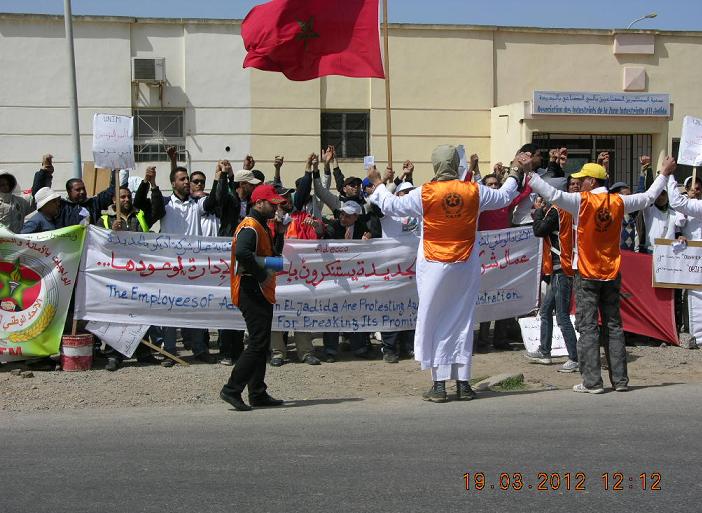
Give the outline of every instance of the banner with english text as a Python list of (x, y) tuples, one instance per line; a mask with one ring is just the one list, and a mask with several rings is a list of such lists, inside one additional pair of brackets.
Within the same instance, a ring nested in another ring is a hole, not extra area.
[[(76, 318), (121, 324), (238, 329), (246, 328), (240, 313), (230, 302), (231, 243), (229, 239), (128, 232), (114, 232), (90, 226), (88, 231), (76, 296)], [(401, 239), (349, 240), (287, 240), (284, 249), (285, 267), (278, 274), (273, 329), (318, 332), (364, 332), (410, 330), (414, 328), (417, 313), (416, 264), (418, 238), (410, 236)], [(527, 313), (537, 307), (541, 244), (529, 227), (480, 233), (475, 247), (481, 254), (481, 291), (478, 298), (477, 321), (503, 318)]]
[(58, 353), (67, 313), (74, 287), (86, 229), (82, 226), (74, 226), (52, 231), (27, 235), (14, 234), (0, 227), (0, 362), (4, 362), (50, 356)]

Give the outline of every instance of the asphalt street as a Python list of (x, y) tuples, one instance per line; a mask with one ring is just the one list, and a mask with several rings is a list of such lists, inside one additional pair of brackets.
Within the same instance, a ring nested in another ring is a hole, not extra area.
[[(185, 408), (72, 410), (61, 413), (6, 415), (0, 418), (2, 462), (0, 469), (0, 511), (5, 513), (80, 512), (327, 512), (564, 511), (700, 511), (702, 494), (700, 452), (702, 385), (669, 384), (595, 396), (563, 391), (485, 393), (476, 401), (434, 404), (412, 399), (372, 400), (349, 399), (292, 403), (283, 408), (236, 412), (227, 405)], [(469, 473), (470, 490), (466, 490), (465, 473)], [(602, 473), (608, 473), (607, 491)]]

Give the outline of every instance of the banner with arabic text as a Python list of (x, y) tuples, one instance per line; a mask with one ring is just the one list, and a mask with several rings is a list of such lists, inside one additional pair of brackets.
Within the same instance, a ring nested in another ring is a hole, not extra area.
[[(245, 325), (239, 311), (230, 303), (231, 241), (227, 239), (110, 231), (90, 226), (87, 238), (76, 297), (76, 317), (86, 320), (126, 324), (244, 329)], [(397, 239), (304, 241), (288, 240), (284, 247), (285, 267), (278, 274), (273, 329), (318, 332), (365, 332), (407, 330), (414, 328), (418, 301), (415, 275), (418, 238), (410, 236)], [(481, 278), (484, 285), (478, 299), (479, 321), (526, 314), (536, 306), (538, 299), (538, 270), (540, 266), (540, 245), (528, 228), (481, 233), (477, 244), (483, 260)]]
[(0, 228), (0, 362), (10, 361), (49, 356), (58, 353), (81, 254), (85, 230), (81, 225), (30, 235), (19, 235)]

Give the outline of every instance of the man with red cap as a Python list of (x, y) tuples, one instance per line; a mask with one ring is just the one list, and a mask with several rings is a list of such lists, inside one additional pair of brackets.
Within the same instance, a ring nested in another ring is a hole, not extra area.
[[(272, 185), (260, 185), (254, 189), (250, 197), (251, 211), (239, 224), (234, 235), (232, 243), (231, 289), (232, 303), (238, 306), (243, 315), (249, 335), (248, 345), (237, 361), (229, 380), (220, 393), (220, 397), (239, 411), (249, 411), (252, 407), (279, 406), (284, 402), (273, 398), (266, 392), (265, 375), (267, 357), (270, 345), (276, 282), (275, 272), (260, 265), (264, 258), (274, 256), (274, 245), (266, 223), (275, 216), (278, 205), (286, 200), (277, 193)], [(250, 407), (242, 400), (242, 392), (248, 385)]]

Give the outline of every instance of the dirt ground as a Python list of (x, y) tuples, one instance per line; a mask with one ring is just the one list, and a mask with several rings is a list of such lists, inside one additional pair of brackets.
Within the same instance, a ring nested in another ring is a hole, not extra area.
[[(23, 363), (5, 364), (0, 367), (0, 410), (9, 413), (87, 408), (200, 405), (217, 403), (219, 390), (228, 378), (232, 368), (217, 364), (197, 364), (165, 368), (158, 365), (143, 366), (129, 360), (116, 372), (104, 371), (104, 360), (96, 360), (93, 370), (84, 372), (43, 371), (29, 368)], [(381, 360), (367, 361), (354, 359), (349, 353), (341, 353), (338, 362), (316, 366), (298, 363), (291, 349), (291, 362), (277, 368), (267, 367), (267, 381), (271, 395), (288, 400), (306, 400), (344, 398), (406, 397), (411, 400), (419, 400), (421, 394), (430, 384), (429, 374), (419, 370), (419, 364), (412, 360), (401, 360), (399, 364), (388, 364)], [(671, 346), (642, 345), (627, 348), (630, 382), (633, 387), (677, 383), (702, 382), (702, 350), (689, 350)], [(486, 377), (506, 372), (523, 372), (527, 389), (567, 389), (579, 382), (579, 374), (562, 374), (556, 370), (566, 358), (556, 358), (551, 366), (532, 364), (525, 357), (523, 350), (508, 352), (495, 352), (474, 355), (472, 378)], [(13, 369), (32, 370), (33, 377), (24, 377), (11, 373)], [(603, 371), (604, 381), (608, 384), (607, 371)], [(321, 347), (321, 340), (316, 340), (314, 344)]]

